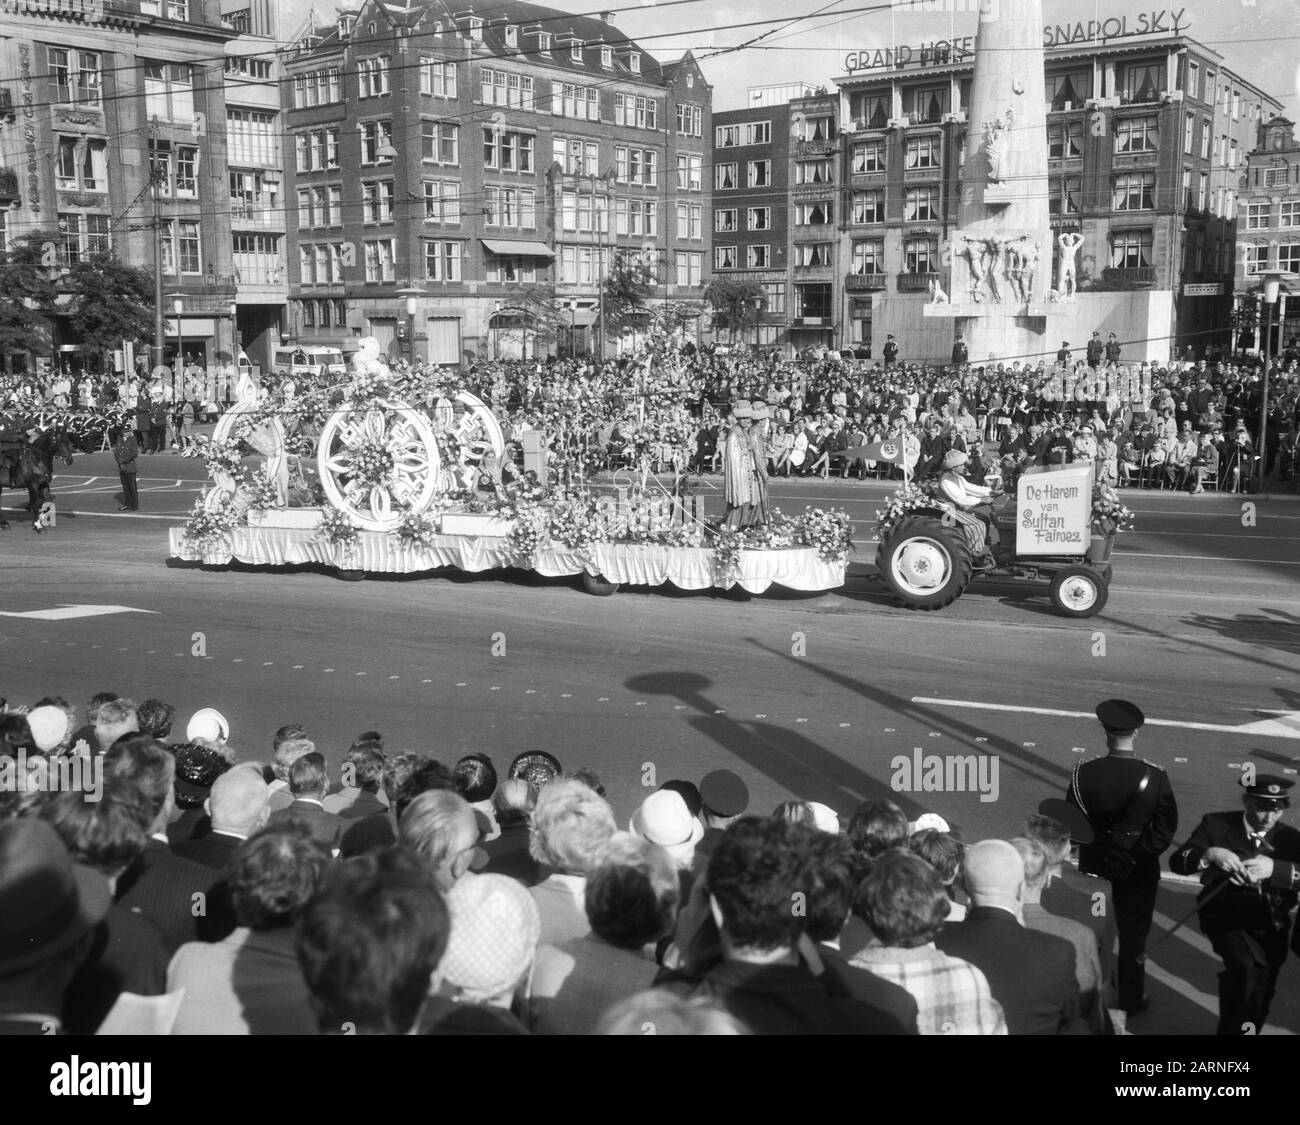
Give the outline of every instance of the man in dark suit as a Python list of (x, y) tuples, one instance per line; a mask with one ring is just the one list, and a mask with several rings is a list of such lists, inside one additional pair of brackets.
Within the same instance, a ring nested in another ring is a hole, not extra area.
[(1104, 353), (1104, 345), (1099, 331), (1093, 331), (1092, 336), (1087, 345), (1086, 353), (1088, 367), (1095, 368), (1100, 366)]
[(1106, 733), (1108, 756), (1081, 762), (1075, 769), (1065, 800), (1079, 808), (1090, 822), (1096, 838), (1079, 849), (1079, 868), (1082, 873), (1106, 877), (1111, 883), (1111, 902), (1118, 930), (1117, 987), (1119, 1007), (1131, 1017), (1147, 1009), (1150, 999), (1144, 994), (1146, 941), (1151, 927), (1160, 879), (1160, 855), (1171, 845), (1177, 826), (1177, 806), (1168, 777), (1161, 767), (1136, 757), (1135, 736), (1145, 720), (1142, 711), (1130, 702), (1111, 699), (1100, 703), (1095, 711)]
[(934, 943), (940, 951), (974, 965), (984, 973), (994, 998), (1002, 1005), (1009, 1034), (1057, 1035), (1086, 1031), (1076, 1020), (1079, 1002), (1074, 948), (1068, 940), (1024, 927), (1021, 916), (1024, 887), (1024, 866), (1018, 851), (1007, 841), (985, 840), (968, 848), (963, 864), (963, 878), (972, 901), (964, 921), (943, 927)]
[(1225, 964), (1219, 976), (1219, 1035), (1259, 1034), (1267, 1017), (1281, 967), (1286, 958), (1292, 911), (1300, 897), (1300, 832), (1279, 822), (1289, 803), (1290, 778), (1260, 774), (1249, 785), (1243, 776), (1245, 810), (1206, 814), (1186, 844), (1175, 851), (1170, 860), (1171, 871), (1181, 874), (1201, 874), (1202, 885), (1198, 913), (1201, 929)]
[(267, 805), (269, 790), (257, 769), (245, 765), (230, 770), (214, 781), (206, 806), (212, 820), (212, 831), (206, 836), (176, 844), (174, 850), (176, 854), (218, 870), (223, 869), (241, 842), (265, 825), (268, 815)]
[(342, 818), (336, 814), (325, 810), (323, 803), (329, 784), (327, 764), (323, 755), (314, 751), (296, 759), (290, 767), (289, 784), (293, 800), (291, 804), (270, 814), (267, 824), (278, 827), (294, 820), (305, 824), (315, 839), (331, 850), (338, 848), (344, 825)]

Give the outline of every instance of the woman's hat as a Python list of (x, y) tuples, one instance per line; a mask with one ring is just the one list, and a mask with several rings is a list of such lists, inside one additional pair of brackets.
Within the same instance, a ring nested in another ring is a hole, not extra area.
[(186, 742), (200, 739), (211, 742), (228, 740), (230, 730), (228, 722), (220, 712), (212, 708), (203, 708), (196, 712), (189, 721), (186, 730)]

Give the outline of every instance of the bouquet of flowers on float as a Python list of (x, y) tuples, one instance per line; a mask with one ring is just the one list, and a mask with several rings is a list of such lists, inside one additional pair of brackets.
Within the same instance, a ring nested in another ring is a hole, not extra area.
[(876, 538), (883, 540), (899, 521), (911, 512), (920, 509), (932, 509), (935, 503), (935, 497), (932, 487), (913, 484), (894, 493), (884, 510), (877, 510)]
[(391, 540), (400, 549), (427, 549), (431, 547), (438, 532), (440, 517), (429, 513), (407, 512), (402, 517), (397, 527), (389, 533)]
[(187, 545), (200, 550), (212, 546), (229, 534), (239, 520), (229, 499), (211, 506), (206, 506), (206, 493), (196, 501), (188, 519), (183, 534)]
[(852, 521), (847, 511), (837, 508), (831, 509), (809, 508), (796, 521), (798, 539), (806, 546), (817, 548), (820, 559), (830, 563), (843, 563), (852, 549)]
[(1123, 504), (1116, 489), (1110, 485), (1100, 481), (1094, 484), (1092, 502), (1091, 518), (1093, 523), (1099, 526), (1104, 533), (1109, 534), (1114, 532), (1131, 530), (1134, 525), (1134, 513)]
[(316, 532), (315, 538), (341, 553), (346, 554), (355, 548), (359, 542), (360, 529), (345, 512), (334, 508), (326, 508), (323, 513)]
[(187, 451), (187, 455), (200, 457), (204, 460), (210, 478), (215, 479), (220, 474), (236, 479), (241, 473), (243, 457), (240, 441), (236, 440), (211, 440), (200, 436), (196, 441), (193, 454)]

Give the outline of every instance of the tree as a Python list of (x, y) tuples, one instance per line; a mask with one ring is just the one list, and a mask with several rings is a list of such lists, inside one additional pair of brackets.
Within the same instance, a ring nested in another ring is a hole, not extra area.
[(70, 265), (62, 287), (70, 299), (66, 311), (72, 333), (89, 355), (103, 356), (126, 340), (134, 341), (151, 338), (154, 318), (154, 281), (151, 273), (141, 268), (126, 265), (109, 253), (94, 253)]
[(607, 333), (617, 333), (630, 326), (644, 327), (648, 313), (646, 302), (653, 293), (657, 280), (654, 270), (636, 255), (617, 254), (605, 282), (603, 292), (605, 329)]
[(763, 287), (756, 281), (718, 277), (711, 282), (704, 294), (705, 300), (714, 307), (714, 327), (727, 328), (734, 343), (736, 331), (756, 322), (765, 297)]
[(0, 256), (0, 354), (32, 349), (36, 341), (49, 336), (48, 323), (43, 314), (53, 311), (58, 292), (49, 269), (42, 264), (44, 238), (36, 234), (16, 240), (6, 255)]

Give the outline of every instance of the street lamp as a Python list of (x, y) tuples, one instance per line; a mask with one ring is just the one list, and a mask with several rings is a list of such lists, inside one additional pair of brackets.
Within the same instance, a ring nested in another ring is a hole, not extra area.
[(1298, 275), (1285, 271), (1268, 271), (1263, 274), (1263, 333), (1264, 339), (1262, 389), (1257, 447), (1258, 465), (1258, 491), (1262, 492), (1266, 461), (1267, 420), (1269, 405), (1269, 373), (1272, 313), (1273, 306), (1277, 302), (1282, 280), (1294, 280)]
[(176, 318), (176, 326), (178, 343), (177, 348), (177, 358), (171, 374), (172, 392), (173, 401), (175, 396), (178, 367), (183, 375), (184, 363), (182, 316), (184, 305), (183, 295), (176, 295), (173, 299), (173, 308)]
[(569, 342), (570, 344), (570, 359), (576, 358), (576, 312), (578, 308), (578, 302), (576, 298), (571, 298), (568, 302), (568, 307), (571, 315), (570, 334)]
[(416, 336), (415, 327), (419, 298), (425, 295), (424, 290), (412, 282), (405, 287), (397, 290), (397, 295), (405, 298), (405, 309), (407, 320), (407, 333), (411, 362), (413, 367), (417, 359), (416, 350)]

